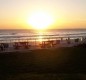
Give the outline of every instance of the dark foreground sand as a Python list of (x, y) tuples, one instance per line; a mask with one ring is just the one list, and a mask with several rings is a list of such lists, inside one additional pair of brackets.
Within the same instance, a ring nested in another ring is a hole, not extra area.
[(16, 52), (4, 53), (0, 53), (0, 80), (86, 80), (86, 49), (85, 45), (83, 46), (79, 45), (81, 46), (69, 48), (68, 48), (49, 49), (49, 50), (44, 49), (42, 50), (36, 50), (25, 52)]

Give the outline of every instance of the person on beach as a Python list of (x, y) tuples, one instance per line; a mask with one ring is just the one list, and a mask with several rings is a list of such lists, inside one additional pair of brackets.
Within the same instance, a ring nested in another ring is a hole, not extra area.
[(0, 50), (3, 51), (4, 49), (4, 48), (3, 44), (0, 44)]
[(67, 40), (66, 38), (67, 43), (70, 44), (71, 42), (69, 36)]

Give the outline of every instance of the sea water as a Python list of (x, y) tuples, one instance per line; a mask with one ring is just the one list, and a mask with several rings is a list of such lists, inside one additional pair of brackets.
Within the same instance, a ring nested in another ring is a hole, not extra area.
[(18, 38), (22, 39), (27, 38), (32, 38), (30, 37), (36, 38), (40, 36), (43, 36), (50, 37), (48, 36), (53, 37), (53, 36), (56, 37), (54, 36), (59, 37), (71, 37), (84, 36), (85, 38), (86, 34), (86, 29), (51, 29), (43, 31), (39, 31), (30, 29), (25, 30), (27, 29), (22, 29), (18, 30), (14, 29), (15, 30), (11, 29), (9, 30), (0, 30), (0, 40), (4, 40), (8, 39), (6, 40), (15, 39), (20, 39)]

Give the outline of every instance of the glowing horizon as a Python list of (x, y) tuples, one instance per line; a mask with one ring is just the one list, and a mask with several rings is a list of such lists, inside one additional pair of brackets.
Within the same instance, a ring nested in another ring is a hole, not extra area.
[[(69, 28), (67, 29), (76, 28), (86, 28), (86, 0), (52, 0), (50, 1), (46, 0), (0, 0), (0, 13), (1, 11), (0, 16), (0, 29), (31, 29), (35, 28), (31, 26), (36, 26), (36, 28), (38, 28), (43, 29), (44, 27), (48, 29), (65, 29)], [(44, 15), (43, 13), (40, 17), (40, 13), (39, 16), (34, 12), (38, 12), (47, 13)], [(41, 25), (34, 21), (37, 20), (43, 25), (40, 28), (39, 26)], [(35, 18), (36, 19), (31, 21), (31, 17), (32, 19), (34, 15)], [(44, 21), (42, 20), (40, 20), (40, 18), (44, 19)], [(43, 16), (45, 17), (42, 17)]]

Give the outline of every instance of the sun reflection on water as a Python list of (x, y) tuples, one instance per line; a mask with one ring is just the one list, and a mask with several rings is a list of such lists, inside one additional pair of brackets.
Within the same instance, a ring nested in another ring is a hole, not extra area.
[(43, 41), (43, 36), (38, 36), (38, 41), (41, 42)]
[(44, 42), (44, 32), (43, 31), (39, 31), (38, 34), (37, 41), (41, 43), (43, 40)]

